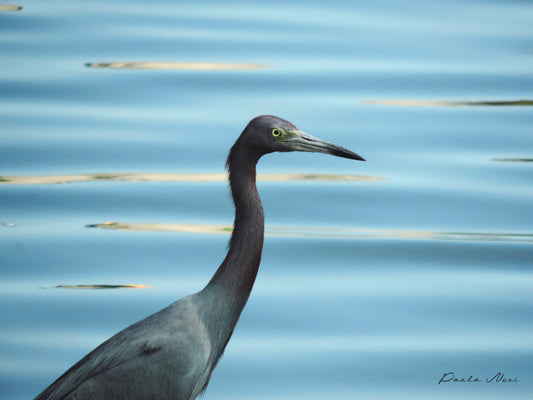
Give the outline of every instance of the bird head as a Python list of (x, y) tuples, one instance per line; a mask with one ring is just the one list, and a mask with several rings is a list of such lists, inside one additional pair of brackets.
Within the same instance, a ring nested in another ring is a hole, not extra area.
[(305, 152), (318, 152), (355, 160), (366, 161), (361, 156), (347, 149), (309, 135), (300, 130), (294, 125), (288, 121), (278, 117), (267, 115), (262, 115), (251, 120), (239, 138), (242, 144), (255, 148), (263, 154), (279, 151), (280, 152), (300, 151)]

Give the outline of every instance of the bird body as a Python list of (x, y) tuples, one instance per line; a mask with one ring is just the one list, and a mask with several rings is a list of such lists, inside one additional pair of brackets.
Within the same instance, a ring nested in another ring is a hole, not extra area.
[(206, 385), (212, 369), (209, 365), (211, 354), (211, 341), (206, 327), (200, 317), (199, 308), (195, 298), (196, 294), (181, 299), (160, 311), (128, 327), (103, 343), (73, 366), (35, 399), (194, 399)]
[(272, 116), (259, 116), (249, 123), (230, 151), (227, 162), (230, 184), (236, 211), (233, 231), (227, 255), (207, 285), (200, 291), (177, 301), (158, 312), (126, 328), (103, 343), (75, 364), (39, 395), (34, 400), (117, 400), (154, 399), (191, 400), (196, 398), (206, 387), (210, 377), (231, 336), (252, 289), (260, 263), (264, 233), (264, 217), (262, 205), (256, 187), (256, 163), (262, 155), (275, 151), (316, 151), (358, 160), (364, 159), (350, 151), (304, 134), (288, 121)]

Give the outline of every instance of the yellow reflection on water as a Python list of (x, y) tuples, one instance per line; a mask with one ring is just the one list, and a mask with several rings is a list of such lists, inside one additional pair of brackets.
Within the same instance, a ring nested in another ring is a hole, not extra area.
[(13, 5), (5, 4), (0, 4), (0, 11), (6, 12), (13, 11), (18, 11), (22, 9), (22, 6)]
[(139, 69), (162, 70), (245, 70), (262, 69), (270, 66), (263, 64), (231, 63), (198, 62), (149, 62), (151, 61), (144, 62), (133, 61), (129, 62), (114, 62), (86, 63), (85, 65), (90, 68), (121, 69)]
[[(202, 174), (196, 173), (183, 174), (157, 173), (119, 173), (115, 174), (109, 173), (103, 174), (60, 175), (40, 176), (0, 176), (0, 184), (51, 184), (68, 183), (88, 181), (130, 181), (134, 182), (145, 181), (165, 181), (188, 182), (221, 182), (227, 180), (227, 174), (221, 173), (206, 173)], [(310, 174), (272, 174), (258, 174), (257, 179), (260, 181), (376, 181), (385, 180), (385, 178), (368, 176), (354, 175)]]
[[(522, 234), (506, 233), (444, 232), (373, 229), (332, 228), (314, 227), (280, 227), (266, 226), (265, 235), (292, 237), (358, 239), (400, 239), (423, 240), (444, 240), (467, 241), (501, 241), (524, 242), (533, 242), (533, 234), (521, 233)], [(180, 224), (146, 223), (131, 223), (107, 222), (102, 224), (85, 225), (92, 228), (134, 231), (157, 231), (180, 232), (210, 234), (228, 234), (232, 232), (232, 225)]]
[(427, 100), (418, 100), (396, 99), (387, 99), (381, 100), (365, 100), (364, 103), (371, 104), (402, 106), (411, 106), (418, 107), (422, 106), (435, 107), (470, 106), (533, 106), (533, 100), (507, 100), (485, 101), (449, 101)]
[(110, 284), (95, 284), (91, 285), (59, 285), (55, 288), (68, 289), (94, 289), (92, 290), (99, 289), (140, 289), (151, 288), (147, 285), (125, 284), (118, 284), (114, 285)]

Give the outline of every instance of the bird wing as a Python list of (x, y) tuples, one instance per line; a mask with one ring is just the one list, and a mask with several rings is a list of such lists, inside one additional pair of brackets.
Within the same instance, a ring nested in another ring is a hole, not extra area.
[[(100, 345), (68, 370), (34, 400), (83, 399), (110, 398), (151, 398), (157, 393), (159, 398), (172, 398), (187, 399), (192, 398), (206, 385), (211, 369), (207, 366), (211, 349), (209, 337), (194, 305), (189, 296), (123, 330)], [(166, 392), (168, 396), (158, 395)]]

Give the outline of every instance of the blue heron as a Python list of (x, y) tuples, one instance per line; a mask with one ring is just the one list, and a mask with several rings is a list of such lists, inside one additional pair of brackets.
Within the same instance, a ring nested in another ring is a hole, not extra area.
[(165, 308), (126, 328), (103, 343), (70, 368), (38, 396), (35, 400), (84, 399), (106, 400), (111, 399), (158, 399), (191, 400), (196, 398), (206, 387), (211, 375), (229, 340), (252, 289), (257, 274), (262, 252), (264, 232), (264, 217), (262, 205), (256, 187), (256, 165), (261, 156), (276, 151), (283, 152), (296, 151), (328, 153), (335, 156), (364, 161), (362, 157), (346, 149), (308, 135), (286, 120), (273, 116), (260, 116), (251, 120), (230, 150), (226, 165), (229, 173), (229, 181), (236, 211), (233, 228), (227, 255), (207, 285), (200, 291), (177, 301)]

